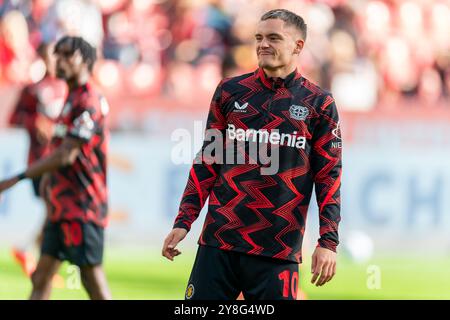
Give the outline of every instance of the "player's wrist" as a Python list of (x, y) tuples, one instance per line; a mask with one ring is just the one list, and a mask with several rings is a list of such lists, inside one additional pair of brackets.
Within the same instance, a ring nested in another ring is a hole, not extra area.
[(19, 174), (15, 177), (17, 181), (18, 182), (24, 180), (28, 178), (26, 174), (26, 172), (23, 172)]
[(321, 247), (319, 248), (324, 248), (336, 253), (337, 251), (337, 246), (338, 244), (333, 241), (326, 239), (319, 239), (317, 243), (316, 248)]
[(181, 222), (178, 222), (173, 225), (173, 229), (183, 229), (187, 231), (188, 232), (190, 231), (190, 227), (186, 224), (185, 223), (180, 221)]

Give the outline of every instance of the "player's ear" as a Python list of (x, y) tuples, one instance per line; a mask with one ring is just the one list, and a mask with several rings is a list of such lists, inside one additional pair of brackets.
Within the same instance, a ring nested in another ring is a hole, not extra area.
[(297, 40), (296, 41), (296, 48), (294, 50), (294, 54), (300, 54), (300, 53), (302, 50), (304, 46), (304, 41), (303, 39), (299, 39)]

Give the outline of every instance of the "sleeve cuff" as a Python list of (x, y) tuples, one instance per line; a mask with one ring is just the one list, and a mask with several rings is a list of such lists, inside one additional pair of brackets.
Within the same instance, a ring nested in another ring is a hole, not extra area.
[(324, 239), (319, 239), (316, 247), (319, 247), (328, 249), (334, 252), (338, 251), (337, 250), (337, 246), (339, 244), (335, 242), (330, 240)]
[(186, 223), (182, 221), (179, 221), (174, 224), (173, 228), (182, 228), (188, 231), (189, 233), (190, 229), (190, 226)]

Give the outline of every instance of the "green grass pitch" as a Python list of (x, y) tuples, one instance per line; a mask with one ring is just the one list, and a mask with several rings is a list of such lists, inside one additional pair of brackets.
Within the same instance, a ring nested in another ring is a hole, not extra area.
[[(317, 288), (310, 284), (310, 260), (308, 259), (302, 264), (300, 276), (300, 286), (309, 299), (450, 299), (450, 258), (434, 258), (415, 256), (376, 257), (364, 264), (357, 264), (340, 255), (338, 262), (338, 270), (334, 279), (323, 287)], [(185, 252), (173, 262), (163, 259), (158, 251), (141, 249), (137, 250), (108, 249), (105, 256), (105, 268), (114, 299), (183, 299), (186, 285), (194, 258), (194, 252)], [(30, 281), (23, 274), (19, 265), (15, 263), (8, 249), (2, 248), (0, 252), (0, 299), (27, 299), (31, 288)], [(88, 299), (82, 288), (78, 288), (79, 281), (73, 269), (66, 262), (60, 270), (61, 280), (58, 288), (54, 288), (51, 299)]]

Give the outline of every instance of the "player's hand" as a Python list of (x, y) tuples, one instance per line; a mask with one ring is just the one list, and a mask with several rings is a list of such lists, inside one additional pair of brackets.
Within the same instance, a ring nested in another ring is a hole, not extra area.
[(321, 286), (332, 279), (336, 272), (336, 253), (328, 249), (320, 247), (317, 247), (314, 252), (312, 258), (311, 273), (313, 274), (311, 282), (317, 286)]
[(1, 181), (0, 182), (0, 194), (13, 186), (19, 181), (17, 177), (16, 177)]
[(168, 259), (172, 261), (174, 257), (180, 255), (181, 253), (176, 247), (179, 242), (184, 239), (188, 231), (186, 229), (182, 228), (174, 228), (165, 239), (162, 251), (162, 255)]

